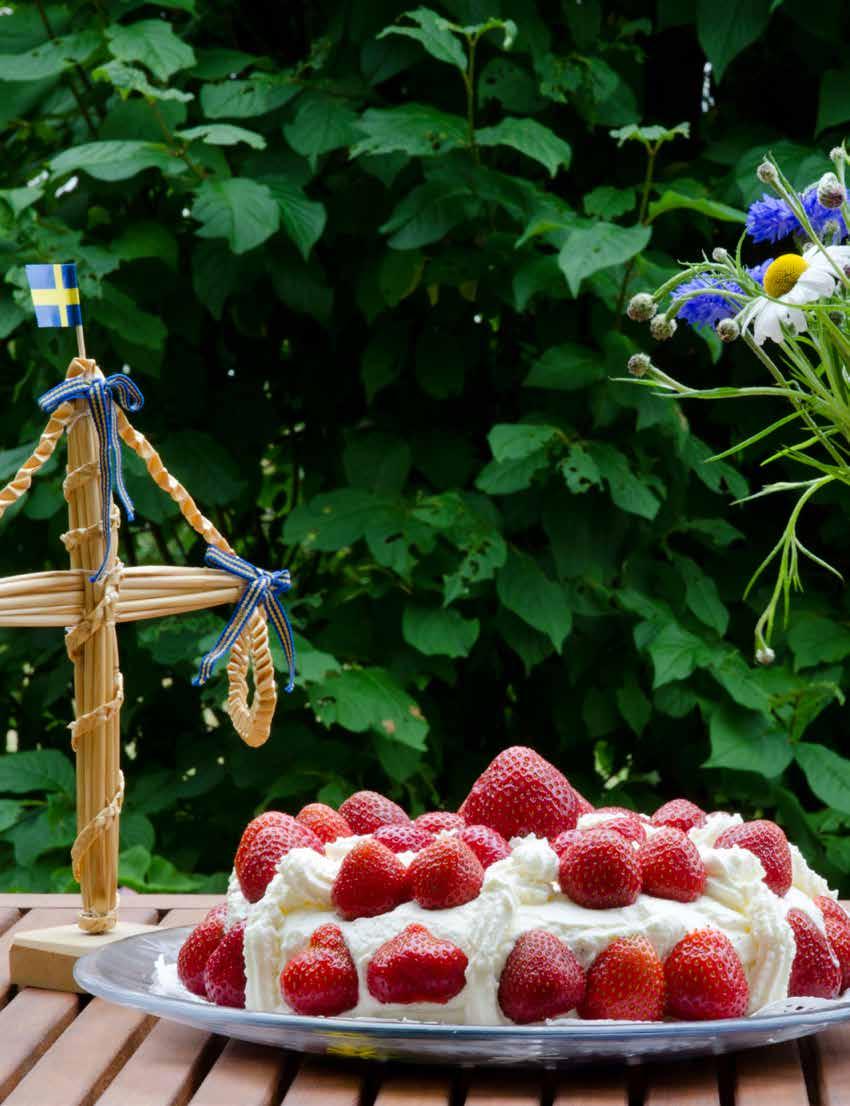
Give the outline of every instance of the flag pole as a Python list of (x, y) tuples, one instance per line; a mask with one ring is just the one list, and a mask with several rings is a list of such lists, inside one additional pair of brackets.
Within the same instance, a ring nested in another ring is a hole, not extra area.
[(75, 325), (76, 338), (79, 358), (85, 360), (86, 358), (86, 351), (83, 327), (81, 324)]

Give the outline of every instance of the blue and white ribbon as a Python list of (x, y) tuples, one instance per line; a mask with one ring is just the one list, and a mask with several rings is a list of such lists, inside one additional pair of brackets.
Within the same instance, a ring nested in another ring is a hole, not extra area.
[(94, 421), (99, 443), (99, 459), (102, 524), (105, 546), (103, 561), (95, 574), (89, 578), (93, 582), (99, 581), (106, 570), (111, 550), (111, 528), (110, 511), (113, 494), (118, 498), (129, 521), (135, 519), (134, 507), (124, 483), (120, 440), (117, 430), (115, 404), (132, 413), (142, 408), (145, 401), (141, 391), (127, 375), (118, 373), (104, 379), (77, 377), (68, 379), (44, 393), (37, 402), (44, 412), (51, 414), (65, 402), (86, 398)]
[(206, 565), (229, 573), (244, 580), (248, 583), (227, 624), (212, 649), (203, 657), (198, 674), (192, 682), (196, 685), (203, 685), (211, 675), (218, 660), (229, 650), (246, 629), (255, 610), (262, 605), (270, 622), (276, 630), (288, 662), (289, 677), (285, 690), (290, 693), (294, 688), (295, 666), (295, 650), (291, 625), (280, 597), (292, 588), (289, 569), (271, 572), (258, 568), (235, 554), (226, 552), (209, 545), (205, 557)]

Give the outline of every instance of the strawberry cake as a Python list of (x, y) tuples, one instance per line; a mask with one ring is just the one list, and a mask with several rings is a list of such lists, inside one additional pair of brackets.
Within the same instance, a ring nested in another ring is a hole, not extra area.
[(226, 901), (211, 912), (182, 945), (177, 963), (157, 968), (161, 988), (183, 988), (214, 1003), (257, 1011), (482, 1025), (533, 1024), (567, 1019), (700, 1020), (745, 1016), (788, 997), (836, 998), (850, 987), (850, 920), (832, 892), (776, 823), (725, 812), (707, 813), (684, 798), (664, 804), (651, 817), (621, 808), (592, 808), (558, 769), (527, 747), (505, 749), (480, 776), (457, 812), (431, 812), (412, 819), (395, 803), (376, 792), (360, 791), (336, 809), (314, 802), (294, 816), (269, 810), (249, 823), (239, 844)]

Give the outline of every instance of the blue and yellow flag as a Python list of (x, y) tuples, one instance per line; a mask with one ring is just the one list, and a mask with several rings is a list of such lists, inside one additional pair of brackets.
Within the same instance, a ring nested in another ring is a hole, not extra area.
[(82, 318), (76, 268), (74, 262), (64, 264), (39, 264), (25, 265), (37, 321), (38, 327), (65, 327), (82, 325)]

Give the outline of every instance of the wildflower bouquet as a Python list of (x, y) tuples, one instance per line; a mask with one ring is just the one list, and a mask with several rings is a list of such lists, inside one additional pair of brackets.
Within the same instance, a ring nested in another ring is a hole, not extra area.
[[(808, 501), (827, 485), (837, 482), (850, 484), (850, 245), (845, 245), (850, 219), (845, 177), (848, 155), (843, 146), (830, 152), (834, 169), (800, 193), (793, 188), (771, 155), (757, 169), (759, 180), (774, 191), (750, 206), (746, 228), (734, 254), (721, 247), (699, 262), (690, 265), (651, 294), (643, 291), (632, 298), (627, 309), (631, 319), (648, 323), (653, 339), (671, 339), (681, 318), (695, 328), (713, 328), (722, 342), (744, 341), (766, 370), (765, 383), (750, 387), (690, 388), (661, 369), (643, 352), (629, 359), (629, 373), (662, 394), (679, 398), (722, 399), (745, 397), (784, 397), (793, 410), (713, 460), (747, 448), (789, 423), (799, 428), (799, 440), (776, 451), (770, 459), (789, 458), (807, 467), (813, 475), (808, 479), (771, 483), (748, 499), (790, 490), (798, 495), (780, 539), (750, 580), (747, 592), (773, 561), (778, 565), (772, 594), (755, 627), (755, 652), (758, 663), (769, 664), (775, 657), (770, 644), (778, 609), (788, 613), (791, 591), (801, 589), (799, 562), (801, 554), (840, 577), (838, 571), (802, 543), (797, 533), (801, 512)], [(749, 267), (741, 257), (746, 236), (756, 243), (793, 242), (794, 249)]]

